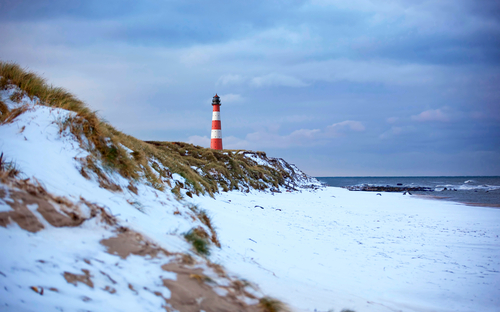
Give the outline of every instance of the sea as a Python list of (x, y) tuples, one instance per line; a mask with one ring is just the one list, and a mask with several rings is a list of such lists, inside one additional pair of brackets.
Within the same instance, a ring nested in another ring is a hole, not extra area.
[(371, 186), (412, 187), (423, 187), (430, 188), (432, 191), (412, 192), (413, 195), (426, 196), (432, 198), (459, 202), (468, 204), (474, 206), (479, 206), (500, 207), (500, 176), (444, 176), (442, 177), (317, 177), (317, 179), (327, 186), (339, 187), (358, 186), (366, 185)]

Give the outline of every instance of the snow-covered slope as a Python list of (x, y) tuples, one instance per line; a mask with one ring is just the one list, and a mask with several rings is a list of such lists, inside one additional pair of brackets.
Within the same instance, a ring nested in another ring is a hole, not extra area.
[[(52, 108), (36, 104), (37, 100), (24, 97), (18, 103), (9, 100), (16, 88), (0, 91), (0, 100), (12, 110), (18, 109), (19, 114), (13, 114), (0, 125), (0, 148), (3, 153), (2, 166), (7, 167), (6, 158), (22, 173), (16, 178), (8, 176), (7, 168), (3, 168), (0, 187), (0, 246), (2, 253), (0, 260), (0, 309), (8, 311), (70, 311), (83, 310), (130, 311), (200, 311), (258, 311), (257, 305), (263, 296), (255, 286), (227, 274), (222, 267), (197, 254), (186, 240), (184, 234), (194, 230), (216, 243), (217, 238), (209, 219), (203, 217), (204, 211), (175, 196), (166, 182), (163, 192), (153, 187), (144, 179), (133, 181), (124, 178), (114, 170), (97, 163), (101, 176), (90, 171), (84, 172), (82, 161), (90, 154), (70, 131), (61, 126), (76, 113), (56, 108)], [(171, 185), (186, 182), (181, 176), (173, 173)], [(187, 190), (182, 188), (181, 193), (186, 194)]]
[(279, 158), (267, 157), (266, 153), (258, 152), (242, 151), (241, 154), (248, 158), (252, 160), (257, 164), (261, 166), (265, 166), (275, 168), (288, 174), (285, 178), (285, 189), (291, 190), (304, 189), (318, 189), (322, 187), (321, 183), (316, 179), (308, 175), (301, 171), (298, 167), (293, 164), (290, 164), (283, 159)]
[[(94, 159), (99, 170), (87, 170), (85, 161), (90, 154), (89, 148), (64, 125), (76, 113), (35, 104), (37, 100), (24, 97), (19, 104), (8, 99), (15, 89), (0, 91), (1, 100), (12, 109), (23, 107), (19, 114), (0, 123), (0, 149), (8, 161), (13, 161), (22, 174), (10, 178), (6, 167), (0, 174), (0, 311), (256, 311), (264, 309), (264, 295), (276, 298), (288, 304), (293, 311), (339, 311), (345, 308), (361, 311), (498, 311), (500, 287), (500, 210), (474, 207), (395, 194), (378, 195), (367, 192), (350, 192), (345, 189), (320, 187), (319, 183), (283, 160), (270, 158), (261, 153), (240, 152), (253, 162), (288, 172), (283, 185), (275, 187), (270, 184), (267, 191), (243, 190), (188, 196), (189, 188), (178, 188), (183, 200), (171, 192), (175, 188), (189, 183), (175, 172), (168, 179), (160, 173), (170, 169), (151, 164), (164, 188), (154, 187), (144, 175), (138, 179), (124, 178), (114, 169)], [(197, 231), (213, 242), (209, 257), (200, 256), (183, 236), (190, 231)]]

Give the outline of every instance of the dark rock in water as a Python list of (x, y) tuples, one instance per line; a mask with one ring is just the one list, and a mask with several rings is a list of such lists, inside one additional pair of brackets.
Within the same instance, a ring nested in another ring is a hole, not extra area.
[(345, 188), (351, 191), (361, 191), (382, 192), (413, 192), (418, 191), (429, 192), (434, 191), (434, 189), (427, 187), (405, 187), (383, 186), (379, 186), (361, 185), (357, 185), (355, 186), (346, 186), (342, 187)]
[(404, 184), (400, 183), (397, 183), (398, 186), (402, 186)]

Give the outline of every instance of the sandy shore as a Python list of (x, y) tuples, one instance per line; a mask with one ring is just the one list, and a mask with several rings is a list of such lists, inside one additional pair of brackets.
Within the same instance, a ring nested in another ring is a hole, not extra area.
[(500, 248), (500, 210), (469, 206), (444, 200), (424, 200), (425, 196), (411, 196), (394, 193), (351, 192), (341, 188), (329, 187), (316, 192), (271, 194), (255, 192), (251, 194), (232, 192), (218, 195), (215, 200), (208, 197), (195, 198), (195, 203), (209, 211), (218, 230), (223, 249), (214, 251), (214, 260), (258, 284), (262, 290), (288, 303), (298, 311), (336, 311), (346, 308), (360, 311), (496, 311), (500, 303), (499, 294), (500, 261), (497, 256)]
[(500, 204), (484, 203), (463, 202), (460, 201), (450, 200), (451, 197), (445, 196), (428, 195), (422, 194), (415, 194), (411, 196), (414, 196), (419, 197), (424, 199), (441, 200), (447, 200), (453, 202), (455, 202), (467, 205), (467, 206), (484, 207), (496, 208), (500, 208)]

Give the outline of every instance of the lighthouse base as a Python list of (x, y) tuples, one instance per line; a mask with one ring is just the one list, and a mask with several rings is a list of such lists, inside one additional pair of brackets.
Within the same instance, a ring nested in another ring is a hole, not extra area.
[(210, 148), (213, 149), (217, 150), (221, 150), (223, 149), (222, 144), (222, 139), (216, 139), (212, 138), (211, 140), (211, 144)]

